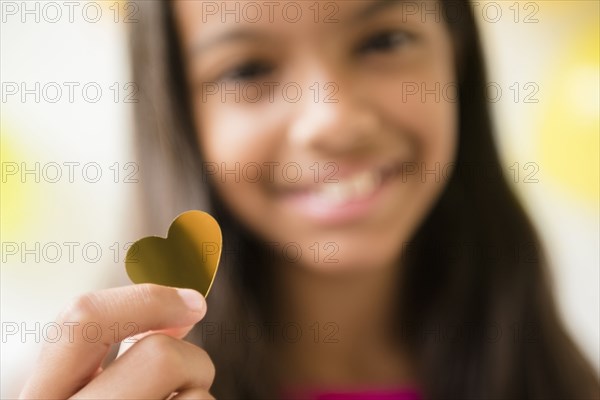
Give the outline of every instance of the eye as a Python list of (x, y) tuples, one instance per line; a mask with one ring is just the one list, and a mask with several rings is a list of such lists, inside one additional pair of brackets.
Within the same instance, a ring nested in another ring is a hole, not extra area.
[(358, 52), (362, 53), (381, 52), (389, 52), (405, 44), (413, 38), (409, 33), (402, 31), (384, 31), (376, 34), (367, 39), (358, 49)]
[(246, 81), (259, 78), (268, 74), (273, 71), (274, 68), (266, 63), (258, 61), (253, 60), (253, 61), (246, 62), (239, 65), (226, 71), (223, 75), (219, 78), (223, 80)]

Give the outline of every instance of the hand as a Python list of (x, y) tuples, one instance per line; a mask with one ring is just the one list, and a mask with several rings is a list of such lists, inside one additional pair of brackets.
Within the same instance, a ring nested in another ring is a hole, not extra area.
[[(20, 395), (21, 399), (60, 398), (114, 399), (167, 399), (176, 391), (175, 399), (214, 399), (209, 392), (215, 373), (214, 365), (205, 351), (194, 345), (181, 340), (206, 313), (206, 302), (199, 292), (189, 289), (178, 289), (150, 284), (135, 285), (98, 291), (79, 297), (58, 316), (57, 323), (62, 329), (61, 337), (54, 343), (45, 343), (33, 373)], [(138, 334), (138, 341), (102, 371), (101, 365), (112, 344), (120, 342), (134, 333)]]

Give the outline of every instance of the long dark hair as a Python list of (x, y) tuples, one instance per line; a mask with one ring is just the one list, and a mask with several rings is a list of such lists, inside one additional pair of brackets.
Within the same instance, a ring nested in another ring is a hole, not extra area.
[[(458, 153), (455, 166), (444, 191), (414, 236), (404, 245), (395, 334), (409, 347), (426, 398), (475, 399), (593, 398), (599, 395), (600, 387), (594, 371), (567, 333), (558, 315), (551, 291), (547, 260), (537, 233), (504, 177), (493, 138), (492, 125), (485, 91), (486, 79), (479, 37), (468, 0), (441, 1), (441, 9), (455, 48), (460, 120)], [(182, 211), (197, 208), (210, 210), (220, 222), (224, 235), (224, 255), (216, 281), (208, 299), (209, 313), (190, 336), (208, 351), (217, 367), (216, 379), (211, 391), (217, 398), (277, 398), (277, 374), (265, 342), (246, 343), (234, 334), (224, 337), (223, 330), (236, 330), (245, 324), (265, 322), (270, 318), (274, 292), (269, 278), (269, 264), (260, 245), (215, 198), (209, 182), (205, 182), (172, 11), (168, 2), (139, 1), (140, 21), (132, 26), (131, 45), (134, 79), (140, 90), (135, 116), (139, 157), (145, 199), (143, 214), (150, 234), (163, 233), (172, 218)], [(207, 334), (206, 325), (221, 334)]]

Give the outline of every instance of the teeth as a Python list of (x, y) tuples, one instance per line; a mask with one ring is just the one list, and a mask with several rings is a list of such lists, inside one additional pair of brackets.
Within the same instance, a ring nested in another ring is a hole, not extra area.
[(368, 196), (374, 192), (381, 182), (381, 175), (377, 173), (365, 171), (346, 179), (340, 179), (335, 183), (324, 183), (312, 193), (312, 196), (321, 201), (327, 202), (331, 204), (343, 204), (356, 199)]

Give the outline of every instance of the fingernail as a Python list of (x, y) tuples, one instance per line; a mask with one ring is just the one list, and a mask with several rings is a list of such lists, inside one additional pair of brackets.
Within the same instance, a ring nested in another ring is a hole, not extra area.
[(205, 300), (203, 296), (197, 291), (192, 289), (182, 289), (178, 288), (177, 291), (179, 295), (187, 306), (189, 310), (196, 312), (203, 312), (205, 305)]

